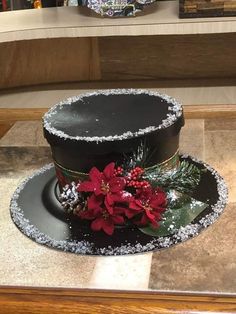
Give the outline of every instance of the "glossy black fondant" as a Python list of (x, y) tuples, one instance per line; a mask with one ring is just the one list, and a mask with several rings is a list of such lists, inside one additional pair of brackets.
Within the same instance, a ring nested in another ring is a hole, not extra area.
[[(101, 247), (106, 249), (102, 254), (100, 250), (100, 255), (110, 255), (109, 250), (118, 247), (123, 247), (127, 242), (134, 246), (138, 243), (142, 245), (146, 245), (152, 241), (153, 237), (144, 234), (135, 227), (121, 228), (116, 229), (111, 237), (102, 232), (93, 232), (89, 226), (89, 222), (81, 220), (65, 213), (62, 208), (58, 200), (56, 191), (57, 185), (54, 168), (52, 168), (30, 179), (21, 191), (18, 200), (18, 205), (21, 209), (25, 218), (42, 233), (53, 239), (70, 242), (74, 240), (79, 241), (84, 240), (94, 244), (94, 252), (90, 253), (95, 256)], [(205, 169), (202, 175), (200, 183), (198, 187), (195, 191), (193, 197), (210, 205), (192, 222), (197, 223), (201, 219), (212, 212), (211, 204), (212, 206), (218, 201), (219, 197), (216, 180), (214, 176), (210, 171)], [(187, 160), (193, 163), (203, 170), (204, 165), (195, 162), (188, 158)], [(158, 250), (159, 246), (156, 244), (155, 248), (149, 250)], [(23, 229), (21, 231), (25, 233)], [(55, 249), (61, 249), (57, 247)]]
[[(127, 95), (108, 95), (110, 96), (99, 95), (87, 97), (70, 105), (65, 105), (55, 114), (50, 117), (50, 124), (58, 130), (62, 131), (70, 136), (95, 137), (121, 135), (129, 131), (133, 133), (151, 126), (158, 127), (167, 116), (169, 104), (167, 101), (158, 96), (152, 96), (144, 94), (134, 95)], [(118, 165), (124, 159), (124, 155), (129, 156), (143, 143), (148, 147), (149, 151), (152, 156), (146, 166), (151, 166), (169, 158), (177, 151), (179, 144), (179, 133), (184, 123), (183, 114), (171, 126), (158, 130), (148, 132), (142, 135), (134, 135), (126, 139), (100, 142), (63, 138), (49, 132), (44, 127), (44, 134), (49, 143), (50, 143), (54, 160), (66, 168), (77, 171), (87, 172), (94, 166), (101, 170), (110, 162), (115, 161)]]
[(60, 109), (56, 109), (57, 113), (51, 116), (50, 121), (52, 126), (58, 130), (64, 132), (70, 136), (94, 137), (111, 136), (120, 135), (131, 130), (132, 134), (140, 129), (144, 129), (150, 126), (157, 126), (161, 124), (162, 120), (167, 117), (169, 104), (163, 99), (157, 96), (152, 96), (145, 94), (137, 94), (139, 95), (130, 94), (112, 95), (98, 95), (87, 97), (77, 101), (70, 105), (65, 105)]
[[(140, 146), (141, 142), (139, 138), (134, 138), (121, 141), (99, 143), (83, 142), (79, 141), (76, 145), (67, 145), (69, 146), (61, 145), (51, 146), (52, 154), (55, 161), (66, 168), (87, 173), (92, 167), (96, 166), (99, 170), (103, 170), (108, 163), (115, 161), (117, 165), (122, 164), (124, 156), (129, 156)], [(147, 166), (151, 166), (169, 158), (177, 151), (178, 147), (179, 139), (178, 135), (169, 138), (157, 139), (154, 134), (145, 135), (145, 141), (150, 150), (151, 157), (147, 163)]]

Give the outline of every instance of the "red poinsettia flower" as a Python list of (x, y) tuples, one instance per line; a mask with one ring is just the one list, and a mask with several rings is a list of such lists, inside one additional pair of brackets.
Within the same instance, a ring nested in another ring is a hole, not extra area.
[(109, 235), (112, 235), (114, 231), (115, 225), (120, 224), (118, 225), (124, 224), (124, 218), (123, 216), (124, 210), (123, 208), (115, 207), (112, 215), (106, 210), (108, 209), (102, 208), (99, 204), (97, 207), (91, 208), (87, 210), (80, 213), (79, 216), (82, 220), (83, 219), (93, 220), (91, 224), (91, 229), (95, 231), (99, 231), (102, 230)]
[(131, 218), (138, 214), (141, 214), (141, 219), (136, 223), (141, 225), (145, 225), (151, 222), (154, 227), (158, 227), (158, 223), (161, 219), (161, 214), (166, 208), (166, 202), (166, 196), (163, 190), (157, 189), (153, 190), (152, 188), (148, 188), (143, 190), (138, 190), (135, 198), (131, 201), (129, 205), (129, 209), (125, 209), (125, 213), (128, 218)]
[(103, 197), (101, 196), (95, 196), (93, 193), (87, 200), (87, 210), (83, 211), (80, 212), (79, 217), (83, 219), (87, 219), (91, 220), (95, 218), (102, 212), (103, 208), (101, 207), (103, 203)]
[(113, 215), (109, 214), (106, 210), (101, 211), (97, 218), (93, 220), (93, 221), (91, 224), (91, 229), (95, 231), (103, 230), (103, 231), (109, 235), (112, 235), (114, 231), (115, 225), (119, 224), (120, 225), (124, 224), (124, 217), (120, 214), (122, 213), (120, 209), (118, 208), (114, 208)]
[[(112, 214), (113, 212), (113, 207), (115, 202), (121, 199), (121, 193), (124, 188), (126, 183), (124, 178), (118, 177), (115, 176), (115, 163), (111, 163), (106, 166), (102, 173), (94, 166), (89, 173), (90, 181), (85, 181), (80, 184), (78, 188), (78, 192), (93, 192), (96, 197), (104, 196), (104, 203), (109, 213)], [(94, 197), (93, 200), (96, 202)]]
[(110, 214), (107, 209), (108, 208), (103, 207), (104, 205), (103, 200), (101, 196), (95, 196), (95, 194), (93, 194), (88, 198), (87, 203), (88, 209), (79, 213), (79, 217), (82, 219), (93, 220), (91, 224), (91, 229), (95, 231), (103, 230), (103, 231), (109, 235), (112, 235), (114, 231), (115, 225), (119, 224), (124, 224), (124, 208), (115, 206), (113, 209), (113, 214)]

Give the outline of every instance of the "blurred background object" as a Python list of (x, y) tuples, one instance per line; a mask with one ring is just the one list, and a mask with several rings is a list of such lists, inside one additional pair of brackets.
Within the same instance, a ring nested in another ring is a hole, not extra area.
[(236, 0), (180, 0), (179, 3), (179, 17), (182, 18), (188, 18), (207, 17), (236, 16)]

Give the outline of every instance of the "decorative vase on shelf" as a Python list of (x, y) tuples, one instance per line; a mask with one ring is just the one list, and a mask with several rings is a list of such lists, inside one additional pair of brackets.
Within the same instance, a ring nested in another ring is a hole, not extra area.
[(156, 0), (77, 0), (68, 0), (67, 3), (68, 6), (72, 6), (76, 5), (75, 1), (81, 6), (86, 6), (98, 14), (105, 17), (105, 16), (110, 17), (117, 17), (134, 16), (139, 12), (146, 6), (150, 5), (152, 3), (156, 2)]

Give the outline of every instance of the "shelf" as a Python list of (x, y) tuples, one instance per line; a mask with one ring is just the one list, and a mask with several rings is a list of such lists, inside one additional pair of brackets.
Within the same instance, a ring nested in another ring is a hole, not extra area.
[(46, 8), (39, 10), (32, 9), (28, 10), (13, 11), (0, 13), (0, 42), (4, 42), (48, 38), (81, 37), (129, 36), (152, 35), (173, 35), (196, 34), (231, 33), (236, 32), (236, 17), (224, 17), (189, 19), (178, 19), (178, 1), (164, 1), (158, 2), (146, 8), (142, 14), (134, 18), (119, 18), (115, 19), (103, 18), (95, 14), (90, 10), (86, 8), (76, 7), (68, 7)]

